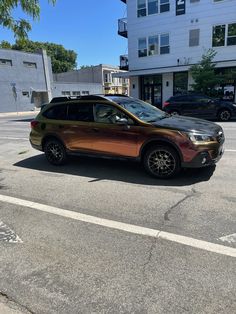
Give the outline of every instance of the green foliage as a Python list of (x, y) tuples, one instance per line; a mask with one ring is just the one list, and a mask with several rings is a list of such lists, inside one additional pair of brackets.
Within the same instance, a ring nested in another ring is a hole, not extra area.
[(77, 64), (76, 63), (77, 53), (72, 50), (66, 50), (62, 45), (54, 44), (56, 43), (42, 42), (36, 42), (28, 40), (18, 40), (12, 45), (5, 41), (2, 41), (0, 45), (1, 48), (10, 48), (16, 50), (17, 50), (34, 53), (38, 50), (40, 49), (44, 49), (46, 50), (48, 55), (51, 57), (53, 74), (54, 73), (67, 72), (67, 71), (75, 69)]
[[(20, 39), (27, 38), (27, 33), (31, 30), (31, 26), (30, 22), (24, 19), (18, 18), (20, 19), (13, 19), (13, 11), (18, 7), (20, 7), (22, 11), (32, 19), (35, 20), (39, 20), (40, 16), (40, 5), (39, 0), (0, 0), (0, 25), (13, 31), (15, 38)], [(57, 0), (48, 0), (49, 3), (55, 4)]]
[(2, 41), (0, 44), (0, 48), (7, 49), (11, 49), (11, 44), (7, 41)]
[(211, 94), (211, 90), (217, 85), (221, 84), (225, 78), (221, 75), (216, 75), (215, 70), (215, 65), (213, 62), (214, 56), (215, 58), (216, 53), (213, 49), (209, 49), (206, 53), (202, 55), (202, 58), (198, 65), (193, 65), (190, 69), (193, 78), (195, 83), (191, 85), (193, 86), (192, 87), (195, 92), (199, 92), (203, 93), (207, 95)]

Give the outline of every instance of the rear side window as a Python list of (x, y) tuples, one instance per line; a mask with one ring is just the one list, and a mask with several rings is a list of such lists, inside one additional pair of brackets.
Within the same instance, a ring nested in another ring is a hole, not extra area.
[(73, 104), (69, 104), (68, 107), (68, 120), (75, 121), (93, 122), (94, 121), (93, 112), (93, 104), (84, 103), (77, 103)]
[(43, 113), (43, 116), (49, 119), (60, 120), (67, 120), (67, 105), (65, 104), (61, 104), (63, 105), (56, 105), (50, 108)]

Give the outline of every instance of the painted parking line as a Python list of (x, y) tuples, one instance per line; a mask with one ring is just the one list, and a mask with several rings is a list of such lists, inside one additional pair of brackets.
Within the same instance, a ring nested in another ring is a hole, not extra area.
[(25, 200), (4, 195), (0, 195), (0, 201), (16, 205), (27, 207), (36, 210), (76, 220), (109, 228), (144, 236), (147, 236), (159, 239), (162, 239), (191, 247), (203, 250), (236, 258), (236, 249), (234, 248), (205, 241), (199, 240), (194, 238), (183, 236), (177, 234), (166, 232), (160, 230), (147, 228), (140, 226), (129, 224), (111, 220), (105, 219), (98, 217), (84, 214), (59, 208)]
[(29, 138), (23, 137), (0, 137), (0, 141), (1, 139), (4, 140), (27, 140), (28, 142)]
[(236, 150), (232, 149), (225, 149), (225, 152), (236, 152)]

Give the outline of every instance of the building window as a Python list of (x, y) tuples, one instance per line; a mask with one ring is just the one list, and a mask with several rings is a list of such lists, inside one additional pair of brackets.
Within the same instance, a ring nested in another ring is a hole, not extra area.
[(146, 0), (137, 0), (137, 16), (140, 17), (146, 16)]
[(154, 55), (158, 54), (158, 36), (150, 36), (148, 39), (148, 53), (149, 57), (150, 55)]
[(223, 25), (218, 25), (213, 27), (213, 35), (212, 46), (215, 47), (229, 46), (236, 45), (236, 23), (231, 23), (233, 24)]
[(0, 65), (3, 65), (12, 66), (12, 60), (6, 59), (0, 59)]
[(169, 34), (162, 34), (160, 37), (160, 54), (168, 54), (170, 52), (169, 39)]
[(27, 91), (22, 91), (22, 95), (26, 97), (29, 97), (29, 92)]
[(161, 13), (165, 12), (170, 11), (170, 0), (137, 0), (137, 17), (143, 17), (149, 15), (158, 14), (156, 13)]
[(25, 67), (33, 68), (37, 68), (37, 64), (32, 62), (28, 62), (24, 61), (23, 64)]
[(189, 47), (199, 46), (200, 30), (201, 29), (192, 29), (194, 30), (190, 30), (189, 33)]
[(173, 86), (174, 90), (173, 91), (173, 95), (179, 95), (186, 94), (188, 90), (188, 72), (176, 72), (178, 73), (174, 73)]
[(160, 13), (166, 12), (170, 10), (170, 5), (169, 0), (160, 0)]
[(139, 57), (146, 57), (147, 55), (147, 45), (146, 38), (141, 38), (140, 40), (139, 38), (138, 45), (138, 53)]
[(148, 15), (150, 15), (158, 13), (158, 0), (148, 0)]
[(82, 91), (82, 95), (89, 95), (89, 91)]
[(214, 26), (213, 29), (213, 39), (212, 46), (215, 47), (224, 46), (225, 44), (225, 25), (217, 25), (219, 26)]
[(236, 23), (232, 24), (229, 24), (228, 27), (227, 44), (227, 46), (236, 45)]
[[(149, 38), (140, 38), (138, 42), (138, 55), (139, 57), (143, 57), (161, 54), (166, 54), (170, 53), (169, 38), (169, 34), (167, 33), (165, 34), (158, 35), (152, 36), (147, 37)], [(148, 54), (147, 51), (147, 41), (148, 43)], [(160, 42), (160, 46), (159, 44)]]
[(80, 96), (80, 91), (73, 91), (72, 94), (74, 96)]
[(71, 92), (69, 91), (62, 91), (62, 95), (65, 96), (70, 96), (71, 94)]

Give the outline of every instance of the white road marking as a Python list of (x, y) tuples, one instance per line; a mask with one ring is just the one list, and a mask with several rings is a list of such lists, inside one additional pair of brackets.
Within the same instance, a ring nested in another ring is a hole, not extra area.
[(236, 257), (236, 249), (222, 245), (215, 244), (210, 242), (204, 241), (189, 237), (179, 235), (154, 229), (147, 228), (140, 226), (129, 224), (97, 217), (80, 213), (59, 208), (38, 203), (25, 200), (4, 195), (0, 195), (0, 201), (16, 205), (22, 206), (60, 216), (105, 227), (135, 234), (153, 237), (158, 239), (162, 239), (174, 242), (195, 248), (232, 257)]
[(26, 138), (20, 137), (0, 137), (0, 141), (1, 139), (6, 140), (27, 140), (27, 141), (30, 139), (28, 138), (24, 137)]
[(236, 152), (236, 150), (230, 149), (225, 149), (225, 152)]
[(236, 243), (236, 233), (232, 234), (229, 235), (225, 236), (224, 236), (218, 239), (224, 242), (227, 242), (231, 244), (232, 243)]
[(5, 224), (1, 221), (0, 222), (0, 242), (15, 243), (21, 243), (23, 242), (16, 233)]

